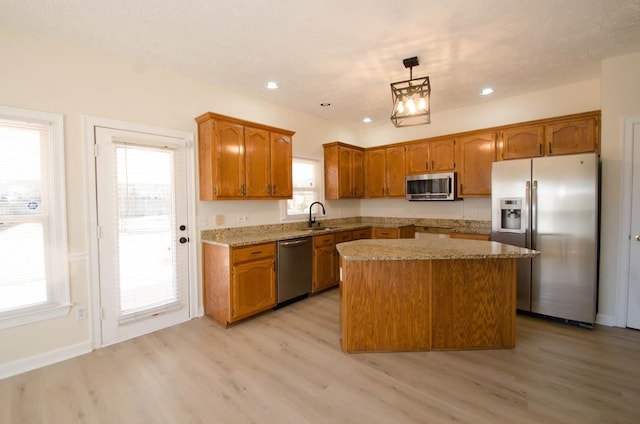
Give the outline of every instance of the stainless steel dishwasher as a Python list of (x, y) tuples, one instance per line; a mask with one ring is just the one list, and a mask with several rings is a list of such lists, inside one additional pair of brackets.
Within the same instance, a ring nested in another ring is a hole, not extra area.
[(279, 241), (277, 245), (277, 307), (281, 307), (300, 299), (308, 296), (312, 288), (312, 237), (303, 237), (295, 239)]

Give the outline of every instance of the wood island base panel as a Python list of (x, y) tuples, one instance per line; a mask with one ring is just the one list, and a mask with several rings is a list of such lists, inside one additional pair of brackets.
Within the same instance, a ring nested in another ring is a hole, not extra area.
[[(340, 292), (341, 347), (344, 352), (375, 352), (486, 349), (502, 349), (515, 347), (517, 252), (506, 254), (462, 255), (458, 258), (412, 258), (403, 260), (401, 254), (392, 259), (348, 256), (353, 250), (346, 243), (339, 246), (341, 271)], [(453, 247), (464, 247), (464, 243), (472, 243), (472, 247), (495, 249), (499, 243), (482, 241), (458, 241)], [(374, 253), (377, 246), (370, 244), (362, 248)], [(415, 241), (411, 241), (413, 252), (419, 244)], [(534, 255), (538, 252), (528, 251), (522, 255)], [(391, 252), (393, 247), (378, 245)], [(424, 245), (424, 250), (429, 251), (429, 245)]]

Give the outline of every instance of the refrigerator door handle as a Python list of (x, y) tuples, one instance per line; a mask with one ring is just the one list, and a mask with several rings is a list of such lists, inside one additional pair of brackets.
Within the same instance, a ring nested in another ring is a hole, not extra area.
[(524, 209), (525, 213), (523, 217), (524, 218), (525, 240), (525, 247), (532, 248), (531, 245), (532, 241), (531, 226), (531, 182), (526, 180), (525, 195), (525, 202)]
[(531, 249), (536, 249), (536, 243), (537, 221), (537, 210), (538, 196), (537, 194), (538, 184), (537, 180), (534, 180), (532, 185), (531, 196)]

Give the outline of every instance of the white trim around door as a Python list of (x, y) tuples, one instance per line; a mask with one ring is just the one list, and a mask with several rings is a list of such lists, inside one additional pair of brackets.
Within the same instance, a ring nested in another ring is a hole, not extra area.
[(186, 166), (187, 170), (187, 192), (188, 218), (189, 222), (187, 235), (191, 241), (188, 245), (189, 253), (189, 318), (196, 318), (200, 313), (198, 288), (196, 214), (195, 208), (196, 200), (194, 146), (194, 137), (192, 133), (128, 122), (89, 116), (83, 116), (84, 125), (86, 154), (87, 195), (88, 203), (87, 233), (89, 249), (89, 257), (90, 279), (89, 290), (91, 317), (91, 335), (94, 349), (103, 346), (101, 327), (101, 314), (98, 236), (98, 222), (95, 155), (96, 129), (98, 127), (171, 137), (183, 140), (187, 148)]
[(631, 222), (632, 218), (631, 213), (633, 183), (634, 137), (634, 131), (640, 131), (640, 115), (624, 117), (622, 123), (622, 157), (620, 218), (618, 242), (618, 253), (616, 295), (616, 302), (615, 325), (619, 327), (626, 327), (627, 323), (630, 256), (629, 242), (631, 235)]

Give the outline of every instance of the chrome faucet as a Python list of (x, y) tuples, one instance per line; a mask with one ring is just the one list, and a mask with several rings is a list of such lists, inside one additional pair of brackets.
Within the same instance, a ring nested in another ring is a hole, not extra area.
[(315, 204), (319, 204), (322, 208), (322, 212), (324, 216), (326, 213), (324, 205), (320, 202), (318, 201), (316, 201), (312, 203), (309, 208), (309, 219), (307, 223), (309, 228), (312, 228), (314, 223), (315, 223), (315, 218), (312, 218), (312, 208)]

